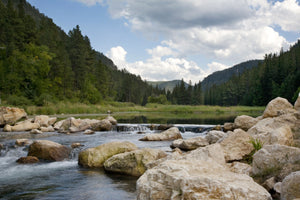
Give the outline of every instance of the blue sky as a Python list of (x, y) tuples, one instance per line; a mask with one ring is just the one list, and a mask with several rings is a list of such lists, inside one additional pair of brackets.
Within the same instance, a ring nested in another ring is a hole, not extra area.
[(140, 75), (145, 80), (171, 80), (184, 78), (185, 81), (197, 82), (213, 72), (227, 68), (244, 61), (252, 59), (262, 59), (266, 53), (278, 52), (282, 46), (285, 50), (299, 38), (300, 28), (300, 9), (299, 1), (293, 0), (270, 1), (264, 0), (200, 0), (79, 0), (27, 0), (34, 6), (50, 18), (66, 32), (79, 25), (83, 34), (89, 37), (93, 48), (105, 54), (112, 59), (120, 69), (126, 68), (130, 72)]

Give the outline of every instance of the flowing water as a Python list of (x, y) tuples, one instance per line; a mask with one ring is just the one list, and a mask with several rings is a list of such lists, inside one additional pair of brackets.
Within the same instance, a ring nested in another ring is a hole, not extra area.
[[(12, 199), (39, 199), (46, 200), (51, 199), (102, 200), (127, 200), (136, 198), (136, 191), (135, 187), (137, 178), (123, 175), (105, 173), (103, 170), (93, 170), (81, 168), (77, 162), (79, 151), (90, 147), (94, 147), (112, 141), (129, 141), (134, 143), (140, 148), (158, 148), (170, 153), (170, 141), (144, 142), (138, 140), (144, 136), (137, 133), (154, 133), (149, 129), (147, 124), (118, 124), (122, 127), (122, 131), (98, 132), (92, 135), (85, 135), (81, 133), (70, 134), (70, 135), (55, 133), (44, 133), (41, 135), (32, 135), (28, 133), (4, 133), (0, 131), (0, 142), (5, 147), (1, 150), (0, 161), (0, 199), (14, 200)], [(15, 163), (17, 159), (27, 155), (28, 147), (15, 147), (15, 138), (43, 139), (50, 140), (68, 146), (75, 142), (79, 142), (85, 146), (73, 150), (69, 160), (58, 162), (44, 162), (24, 165)], [(177, 125), (180, 129), (184, 138), (196, 137), (205, 134), (207, 129), (211, 127), (210, 125)]]

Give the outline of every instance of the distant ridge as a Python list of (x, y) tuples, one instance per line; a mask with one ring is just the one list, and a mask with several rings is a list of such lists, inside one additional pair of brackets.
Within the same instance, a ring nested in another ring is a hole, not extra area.
[[(180, 84), (181, 80), (174, 80), (170, 81), (148, 81), (146, 82), (154, 87), (158, 86), (159, 89), (165, 89), (167, 91), (169, 90), (171, 93), (175, 87), (175, 86)], [(184, 82), (185, 84), (186, 89), (189, 85), (188, 83)]]
[(243, 62), (232, 67), (224, 70), (215, 72), (205, 78), (204, 79), (201, 84), (203, 90), (207, 90), (211, 88), (214, 85), (219, 85), (226, 82), (227, 81), (234, 75), (242, 74), (245, 70), (250, 69), (257, 66), (263, 60), (251, 60), (249, 61)]

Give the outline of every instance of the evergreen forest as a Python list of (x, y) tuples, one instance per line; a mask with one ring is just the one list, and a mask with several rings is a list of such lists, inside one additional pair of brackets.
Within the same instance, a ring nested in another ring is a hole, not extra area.
[(12, 105), (43, 105), (60, 101), (80, 102), (90, 104), (96, 104), (107, 101), (132, 102), (136, 104), (143, 105), (150, 103), (188, 105), (219, 105), (226, 106), (237, 105), (262, 106), (267, 104), (272, 99), (278, 96), (286, 98), (293, 103), (300, 91), (300, 40), (286, 52), (282, 50), (277, 54), (266, 54), (263, 61), (257, 60), (244, 64), (243, 70), (229, 70), (225, 80), (220, 82), (219, 78), (211, 79), (209, 83), (199, 81), (196, 85), (187, 84), (182, 80), (171, 91), (150, 85), (139, 76), (130, 73), (124, 69), (120, 71), (109, 58), (92, 48), (88, 36), (84, 36), (78, 25), (66, 33), (49, 18), (41, 13), (24, 0), (0, 0), (0, 99)]

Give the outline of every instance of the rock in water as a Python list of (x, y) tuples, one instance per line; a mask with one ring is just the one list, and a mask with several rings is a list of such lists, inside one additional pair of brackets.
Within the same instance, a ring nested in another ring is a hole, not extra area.
[(209, 144), (213, 144), (217, 142), (221, 139), (225, 137), (227, 134), (222, 131), (211, 130), (213, 131), (209, 131), (205, 137), (206, 139), (209, 143)]
[(22, 164), (29, 164), (38, 163), (39, 161), (39, 160), (37, 157), (33, 156), (26, 156), (28, 157), (23, 157), (19, 158), (16, 162)]
[(185, 139), (187, 140), (180, 139), (172, 141), (171, 148), (178, 148), (182, 150), (192, 150), (209, 145), (208, 141), (204, 138), (200, 136), (200, 137)]
[(141, 141), (158, 141), (171, 140), (182, 139), (182, 137), (178, 128), (177, 127), (173, 127), (169, 129), (158, 134), (148, 134), (144, 137), (139, 140)]
[(69, 158), (70, 150), (69, 148), (65, 146), (58, 143), (46, 140), (35, 140), (29, 147), (28, 156), (35, 156), (41, 159), (52, 161), (61, 161), (67, 158)]
[(79, 165), (84, 167), (91, 168), (102, 168), (104, 163), (106, 160), (114, 155), (126, 152), (132, 151), (137, 149), (136, 145), (130, 142), (124, 141), (126, 142), (112, 142), (100, 145), (100, 146), (92, 148), (89, 148), (79, 153), (78, 162)]
[(9, 132), (11, 131), (16, 132), (29, 131), (31, 130), (40, 128), (40, 125), (37, 123), (32, 123), (31, 121), (27, 120), (20, 122), (13, 126), (7, 125), (5, 126), (4, 131), (8, 131)]
[(20, 119), (27, 116), (27, 114), (24, 110), (24, 109), (17, 108), (13, 107), (12, 108), (8, 107), (0, 107), (0, 125), (4, 125), (8, 124), (11, 125), (13, 124)]
[(134, 176), (141, 176), (147, 169), (147, 164), (154, 161), (167, 156), (167, 154), (161, 150), (145, 148), (146, 149), (134, 150), (136, 151), (127, 152), (115, 155), (105, 161), (104, 166), (105, 170), (107, 171), (114, 172), (131, 175)]
[(269, 102), (263, 114), (263, 118), (272, 117), (276, 117), (283, 114), (288, 113), (291, 109), (292, 111), (293, 107), (292, 104), (287, 101), (289, 100), (279, 97), (276, 98)]

